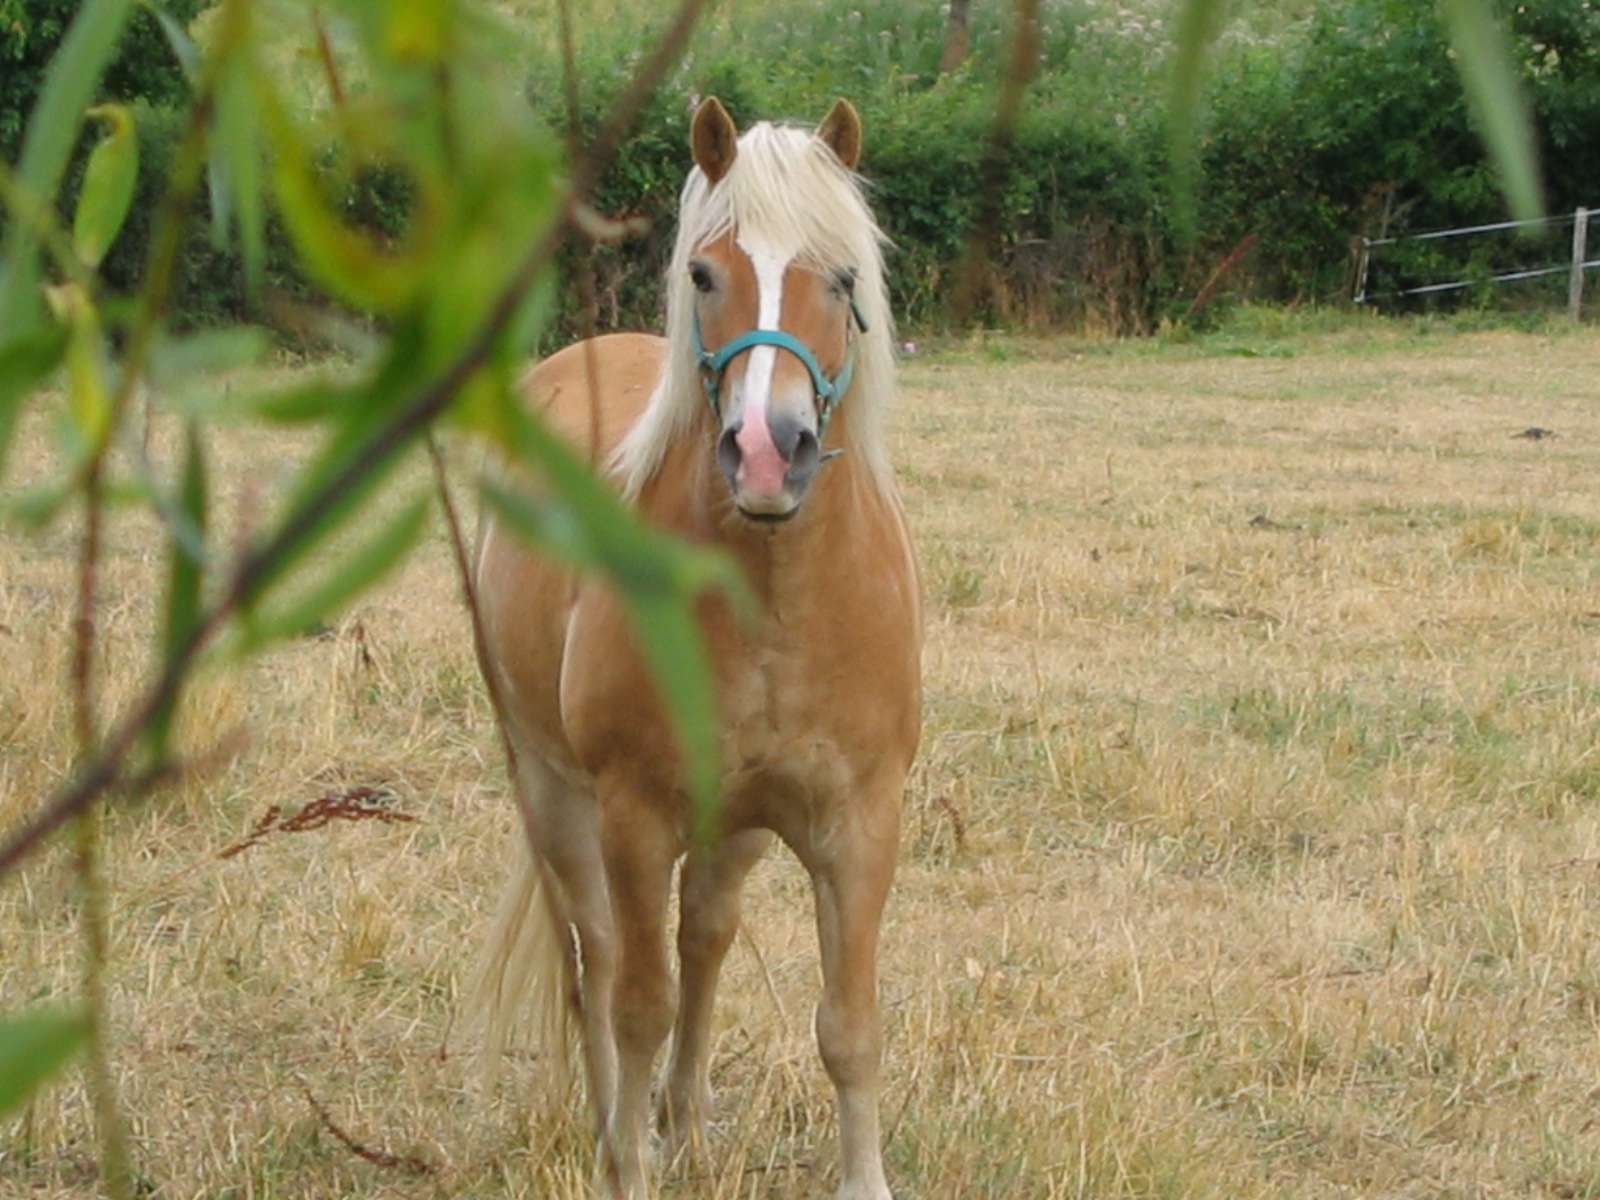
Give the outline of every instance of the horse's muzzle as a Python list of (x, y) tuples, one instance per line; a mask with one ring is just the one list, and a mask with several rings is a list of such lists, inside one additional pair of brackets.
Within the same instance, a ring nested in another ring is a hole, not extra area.
[(795, 515), (822, 461), (817, 434), (800, 419), (781, 413), (748, 426), (741, 417), (725, 428), (717, 444), (717, 458), (738, 507), (745, 516), (760, 520), (784, 520)]

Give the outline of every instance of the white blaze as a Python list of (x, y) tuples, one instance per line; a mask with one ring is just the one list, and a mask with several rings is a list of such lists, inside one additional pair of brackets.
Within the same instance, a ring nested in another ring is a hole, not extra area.
[[(756, 328), (764, 330), (780, 330), (784, 278), (792, 255), (782, 252), (774, 245), (758, 237), (747, 238), (742, 235), (736, 241), (750, 259), (757, 283), (758, 305)], [(770, 404), (777, 349), (769, 345), (758, 345), (751, 349), (743, 378), (741, 420), (747, 423), (757, 419), (766, 423)]]

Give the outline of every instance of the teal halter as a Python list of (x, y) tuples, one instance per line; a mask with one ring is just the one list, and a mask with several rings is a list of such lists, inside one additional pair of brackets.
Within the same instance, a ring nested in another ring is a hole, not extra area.
[[(832, 413), (847, 392), (852, 380), (855, 362), (856, 338), (850, 338), (844, 365), (832, 380), (827, 377), (810, 348), (794, 336), (782, 330), (768, 329), (752, 329), (732, 339), (715, 351), (709, 351), (704, 347), (697, 306), (693, 318), (693, 336), (696, 361), (702, 372), (708, 401), (719, 422), (721, 418), (719, 390), (723, 372), (734, 357), (745, 350), (758, 345), (769, 345), (789, 352), (799, 359), (811, 376), (818, 413), (817, 437), (820, 442)], [(850, 304), (854, 324), (864, 334), (869, 328), (853, 295)]]

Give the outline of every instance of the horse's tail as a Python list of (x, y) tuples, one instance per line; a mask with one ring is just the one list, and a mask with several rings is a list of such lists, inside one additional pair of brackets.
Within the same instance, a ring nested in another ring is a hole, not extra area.
[(557, 911), (544, 874), (525, 838), (518, 836), (515, 866), (501, 897), (467, 995), (468, 1009), (482, 1030), (481, 1056), (484, 1079), (493, 1080), (504, 1052), (517, 1034), (527, 1029), (532, 1046), (548, 1072), (547, 1094), (564, 1100), (574, 1078), (575, 1029), (568, 997), (572, 983), (569, 951), (564, 941), (567, 931)]

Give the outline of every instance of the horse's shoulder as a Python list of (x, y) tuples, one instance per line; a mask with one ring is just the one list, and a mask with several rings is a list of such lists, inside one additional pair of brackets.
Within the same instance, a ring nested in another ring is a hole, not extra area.
[(603, 450), (608, 451), (641, 413), (660, 375), (667, 343), (660, 336), (639, 333), (608, 334), (569, 345), (534, 365), (523, 378), (522, 388), (525, 398), (556, 430), (580, 446), (587, 446), (597, 426)]

